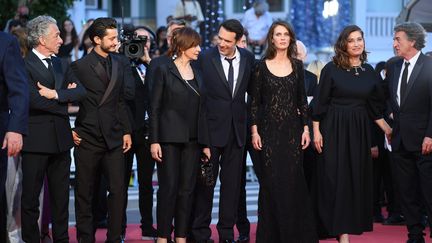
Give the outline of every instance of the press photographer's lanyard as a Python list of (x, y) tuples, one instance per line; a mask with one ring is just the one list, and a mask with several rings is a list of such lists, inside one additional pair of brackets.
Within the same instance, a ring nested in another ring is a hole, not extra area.
[(136, 69), (138, 73), (143, 84), (145, 84), (145, 81), (146, 69), (145, 65), (141, 64), (140, 64), (136, 66)]

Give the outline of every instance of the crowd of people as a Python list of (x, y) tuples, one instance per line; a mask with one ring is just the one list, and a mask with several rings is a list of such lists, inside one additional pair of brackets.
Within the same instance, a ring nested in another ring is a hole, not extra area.
[[(264, 1), (256, 1), (244, 20), (228, 19), (220, 24), (212, 48), (201, 49), (202, 40), (194, 25), (202, 21), (200, 17), (194, 18), (185, 9), (197, 9), (195, 1), (181, 1), (173, 19), (155, 32), (147, 26), (132, 27), (133, 36), (144, 37), (141, 57), (130, 57), (121, 52), (117, 21), (106, 17), (89, 20), (79, 35), (70, 19), (59, 23), (49, 15), (28, 19), (28, 9), (19, 8), (20, 28), (10, 20), (8, 27), (12, 35), (0, 32), (0, 108), (0, 136), (2, 143), (0, 162), (0, 201), (4, 202), (8, 158), (13, 161), (20, 157), (22, 170), (22, 194), (20, 200), (22, 241), (33, 243), (43, 241), (68, 242), (70, 154), (72, 147), (76, 170), (74, 187), (77, 242), (92, 243), (100, 221), (99, 210), (106, 206), (106, 242), (126, 242), (128, 190), (134, 156), (137, 162), (142, 239), (160, 243), (177, 242), (213, 243), (211, 224), (215, 181), (220, 179), (220, 197), (217, 230), (220, 243), (250, 243), (250, 228), (246, 208), (246, 154), (249, 153), (260, 185), (256, 239), (257, 243), (280, 242), (307, 243), (318, 242), (320, 238), (336, 238), (338, 242), (348, 243), (352, 234), (356, 235), (373, 230), (373, 223), (407, 224), (407, 243), (424, 243), (424, 230), (432, 216), (432, 59), (422, 53), (425, 43), (426, 32), (420, 24), (407, 22), (395, 26), (393, 44), (396, 56), (374, 68), (368, 62), (363, 30), (355, 25), (345, 26), (334, 43), (334, 56), (330, 62), (313, 61), (305, 68), (307, 48), (296, 36), (294, 29), (285, 21), (268, 21), (268, 7)], [(158, 180), (156, 220), (152, 218), (153, 198), (152, 177), (156, 164)], [(4, 210), (0, 211), (1, 242), (7, 239)], [(252, 51), (257, 47), (262, 48), (263, 56), (258, 60)], [(388, 218), (382, 216), (382, 200), (387, 202)], [(74, 127), (70, 127), (70, 114), (76, 115)], [(239, 238), (234, 238), (234, 226), (239, 230)], [(263, 22), (250, 25), (257, 18), (263, 18)], [(108, 193), (105, 202), (97, 195)], [(42, 190), (44, 201), (39, 203)]]

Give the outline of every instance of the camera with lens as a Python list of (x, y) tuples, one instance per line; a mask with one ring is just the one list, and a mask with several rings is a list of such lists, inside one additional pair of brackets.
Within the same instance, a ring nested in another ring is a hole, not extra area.
[(147, 40), (147, 36), (143, 36), (141, 35), (137, 36), (134, 32), (135, 27), (134, 26), (130, 24), (125, 24), (127, 25), (124, 25), (120, 32), (120, 38), (121, 46), (119, 50), (119, 52), (126, 56), (127, 57), (132, 60), (137, 59), (138, 59), (144, 55), (144, 48), (146, 44)]
[(147, 36), (139, 35), (141, 36), (133, 36), (133, 38), (125, 38), (125, 39), (122, 43), (122, 53), (127, 57), (131, 59), (137, 59), (143, 56), (144, 54), (144, 48), (146, 44), (147, 40)]

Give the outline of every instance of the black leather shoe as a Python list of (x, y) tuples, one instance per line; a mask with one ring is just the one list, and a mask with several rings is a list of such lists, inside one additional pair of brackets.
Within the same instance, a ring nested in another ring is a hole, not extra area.
[(157, 230), (152, 227), (151, 228), (145, 229), (142, 230), (142, 232), (141, 239), (144, 240), (153, 240), (157, 239)]
[(249, 236), (245, 235), (240, 235), (237, 240), (236, 243), (249, 243), (250, 241), (250, 240)]
[(403, 225), (405, 224), (405, 220), (403, 216), (399, 214), (392, 214), (394, 215), (390, 215), (387, 219), (384, 220), (383, 225)]

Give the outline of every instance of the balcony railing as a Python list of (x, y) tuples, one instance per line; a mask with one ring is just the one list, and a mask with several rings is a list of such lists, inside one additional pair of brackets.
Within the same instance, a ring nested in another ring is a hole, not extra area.
[(393, 34), (393, 28), (395, 24), (398, 13), (367, 13), (366, 20), (366, 26), (365, 35), (369, 37), (374, 37), (391, 38)]

